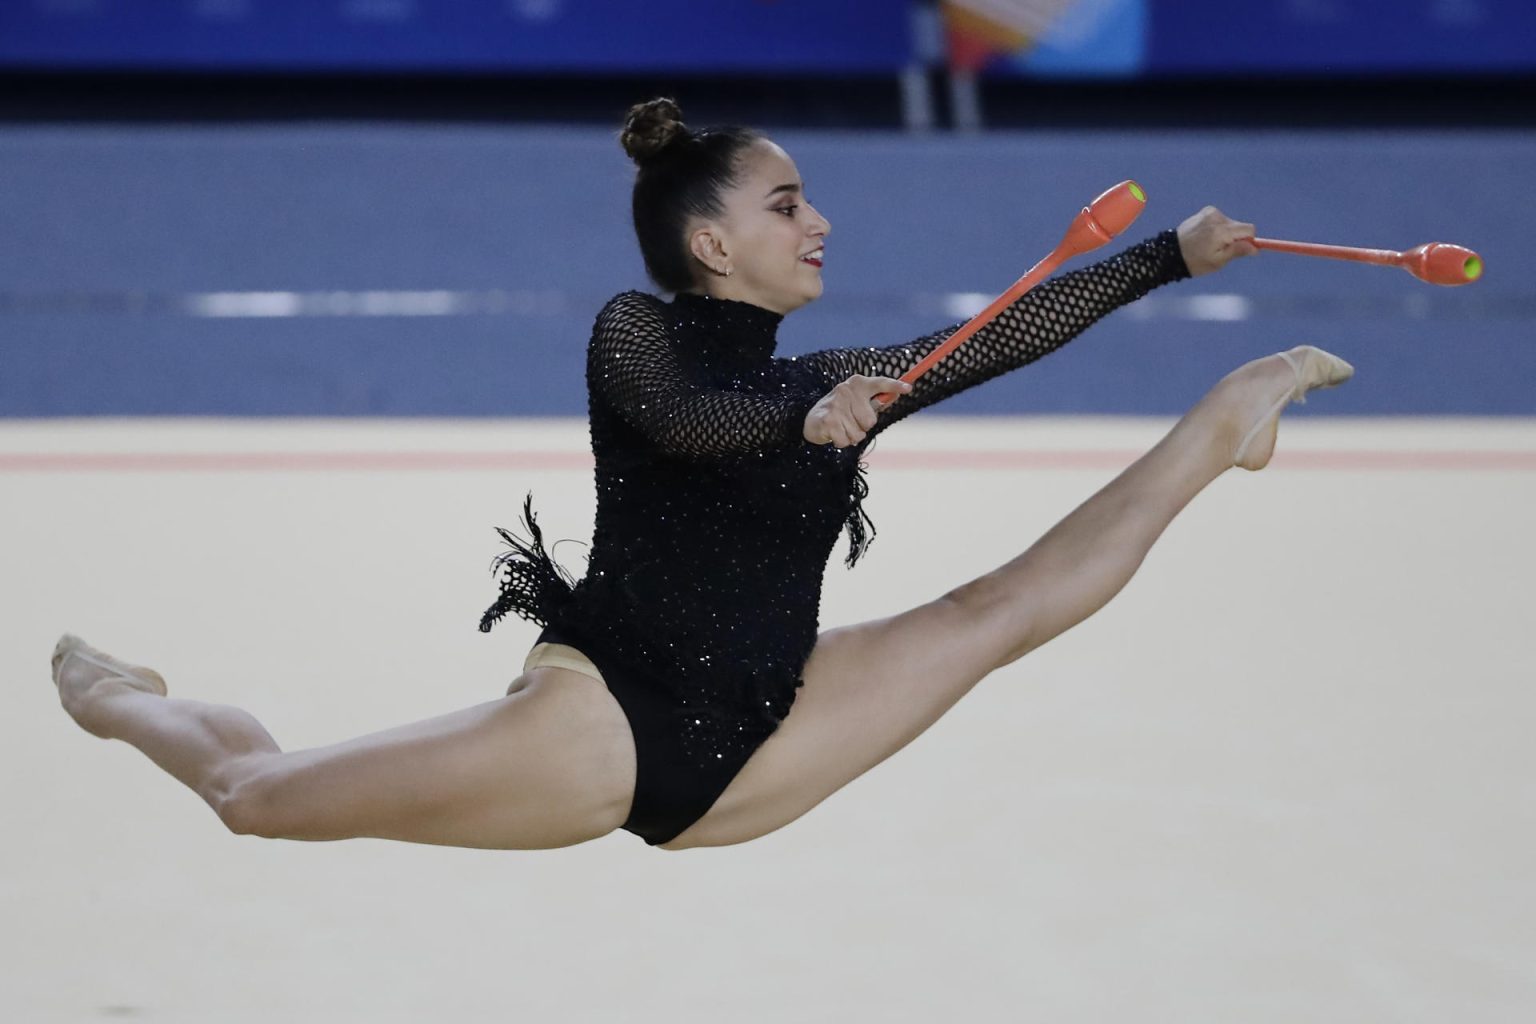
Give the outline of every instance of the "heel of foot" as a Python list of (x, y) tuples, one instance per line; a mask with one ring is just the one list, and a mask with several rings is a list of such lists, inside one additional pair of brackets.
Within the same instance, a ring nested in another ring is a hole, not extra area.
[[(1233, 466), (1252, 472), (1262, 470), (1272, 458), (1278, 431), (1278, 418), (1265, 423), (1260, 423), (1233, 455)], [(1263, 431), (1267, 425), (1268, 432)]]
[(1287, 392), (1262, 417), (1257, 420), (1240, 442), (1233, 454), (1233, 466), (1250, 471), (1257, 471), (1264, 468), (1271, 459), (1277, 439), (1280, 414), (1291, 399), (1291, 393)]

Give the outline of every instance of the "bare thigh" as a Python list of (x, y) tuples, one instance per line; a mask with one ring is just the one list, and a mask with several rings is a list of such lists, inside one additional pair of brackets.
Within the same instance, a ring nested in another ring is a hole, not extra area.
[(601, 682), (565, 669), (540, 668), (519, 678), (506, 697), (445, 715), (333, 745), (288, 753), (257, 755), (238, 772), (245, 777), (231, 786), (234, 817), (250, 827), (236, 830), (285, 838), (318, 840), (369, 837), (478, 848), (535, 849), (570, 845), (608, 833), (625, 821), (633, 794), (635, 767), (633, 740), (621, 709)]
[(1006, 658), (1007, 644), (949, 595), (896, 616), (823, 632), (804, 670), (803, 685), (787, 718), (753, 755), (705, 817), (661, 848), (673, 850), (744, 842), (786, 825), (915, 739)]

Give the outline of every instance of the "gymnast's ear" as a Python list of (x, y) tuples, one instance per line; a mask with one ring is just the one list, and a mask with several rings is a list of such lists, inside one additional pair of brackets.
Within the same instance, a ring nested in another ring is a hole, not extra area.
[(696, 227), (690, 234), (688, 241), (689, 250), (695, 261), (702, 265), (702, 269), (709, 273), (723, 274), (729, 265), (729, 252), (719, 228), (711, 223)]

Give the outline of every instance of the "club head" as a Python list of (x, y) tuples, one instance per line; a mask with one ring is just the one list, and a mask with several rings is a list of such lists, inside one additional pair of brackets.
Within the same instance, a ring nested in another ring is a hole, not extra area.
[(1120, 234), (1139, 217), (1146, 204), (1146, 194), (1136, 182), (1127, 180), (1107, 190), (1096, 198), (1078, 214), (1067, 231), (1062, 243), (1064, 257), (1092, 250), (1104, 244)]
[(1477, 253), (1464, 247), (1447, 243), (1426, 243), (1404, 253), (1403, 267), (1411, 274), (1429, 283), (1444, 286), (1457, 286), (1470, 283), (1480, 278), (1484, 269), (1483, 261)]

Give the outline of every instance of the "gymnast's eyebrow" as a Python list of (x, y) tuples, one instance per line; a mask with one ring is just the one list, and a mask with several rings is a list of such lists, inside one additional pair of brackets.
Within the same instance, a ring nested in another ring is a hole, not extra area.
[(797, 193), (801, 192), (801, 184), (790, 183), (778, 186), (771, 190), (764, 198), (771, 198), (775, 195), (781, 192), (792, 193)]

